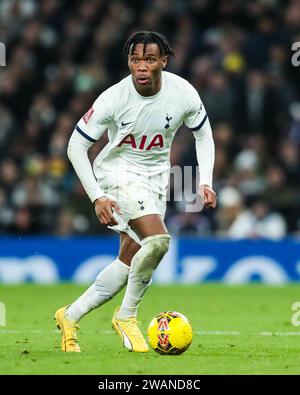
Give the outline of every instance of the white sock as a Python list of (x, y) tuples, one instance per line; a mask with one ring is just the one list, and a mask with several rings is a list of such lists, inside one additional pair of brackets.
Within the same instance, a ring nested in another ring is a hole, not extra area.
[(143, 298), (152, 281), (152, 274), (164, 256), (168, 249), (170, 236), (168, 234), (164, 235), (158, 235), (150, 236), (142, 240), (140, 249), (134, 256), (132, 260), (130, 269), (126, 291), (119, 311), (117, 317), (120, 319), (124, 319), (132, 316), (136, 316), (139, 303)]
[(113, 298), (126, 284), (127, 282), (130, 267), (122, 262), (118, 258), (101, 271), (98, 275), (94, 283), (76, 300), (66, 309), (66, 318), (70, 320), (78, 321), (86, 314), (90, 311), (102, 305)]

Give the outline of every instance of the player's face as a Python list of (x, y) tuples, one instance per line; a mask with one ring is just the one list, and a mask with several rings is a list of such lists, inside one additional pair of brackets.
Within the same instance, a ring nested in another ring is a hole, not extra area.
[(161, 75), (162, 69), (167, 65), (167, 57), (161, 55), (159, 47), (156, 43), (151, 43), (146, 45), (142, 43), (138, 43), (131, 52), (128, 58), (128, 64), (133, 80), (135, 87), (140, 94), (144, 96), (149, 96), (153, 95), (159, 91), (161, 86)]

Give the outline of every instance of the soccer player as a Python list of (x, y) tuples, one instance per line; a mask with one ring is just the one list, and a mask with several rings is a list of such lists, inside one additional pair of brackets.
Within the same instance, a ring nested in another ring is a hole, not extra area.
[[(92, 285), (76, 300), (71, 304), (58, 310), (55, 314), (56, 322), (62, 333), (62, 350), (69, 352), (80, 352), (77, 336), (78, 322), (87, 313), (109, 301), (126, 285), (127, 286), (121, 306), (115, 310), (112, 321), (113, 327), (123, 340), (123, 345), (131, 351), (140, 352), (148, 352), (148, 346), (137, 324), (136, 318), (138, 306), (150, 284), (153, 273), (168, 250), (170, 238), (164, 222), (164, 217), (166, 206), (166, 192), (170, 168), (169, 159), (171, 144), (176, 131), (183, 123), (194, 133), (200, 177), (198, 192), (203, 200), (204, 206), (214, 208), (216, 204), (216, 195), (212, 187), (212, 177), (214, 161), (214, 144), (210, 124), (204, 107), (196, 90), (184, 79), (174, 74), (164, 71), (169, 57), (174, 54), (166, 38), (157, 32), (140, 31), (134, 34), (125, 42), (124, 51), (131, 74), (102, 93), (78, 123), (70, 139), (68, 147), (68, 156), (91, 201), (95, 206), (95, 212), (101, 223), (120, 233), (120, 247), (118, 258), (101, 271)], [(96, 158), (92, 169), (88, 157), (87, 152), (90, 147), (108, 129), (109, 142)]]

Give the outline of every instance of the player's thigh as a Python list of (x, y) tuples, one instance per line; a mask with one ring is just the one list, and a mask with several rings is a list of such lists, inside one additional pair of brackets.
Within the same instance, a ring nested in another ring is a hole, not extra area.
[(138, 235), (141, 240), (149, 236), (161, 234), (168, 234), (168, 231), (164, 222), (162, 218), (159, 214), (149, 214), (129, 221), (129, 224), (134, 231)]
[(131, 261), (133, 257), (138, 251), (141, 247), (138, 243), (131, 238), (128, 234), (124, 232), (120, 232), (120, 244), (119, 255), (118, 257), (121, 261), (129, 266), (131, 265)]

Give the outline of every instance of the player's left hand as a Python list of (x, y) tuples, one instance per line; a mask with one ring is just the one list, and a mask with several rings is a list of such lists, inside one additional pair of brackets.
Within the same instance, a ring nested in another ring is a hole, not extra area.
[(211, 208), (215, 208), (217, 204), (217, 197), (216, 193), (210, 186), (206, 185), (199, 185), (198, 193), (202, 198), (204, 207)]

